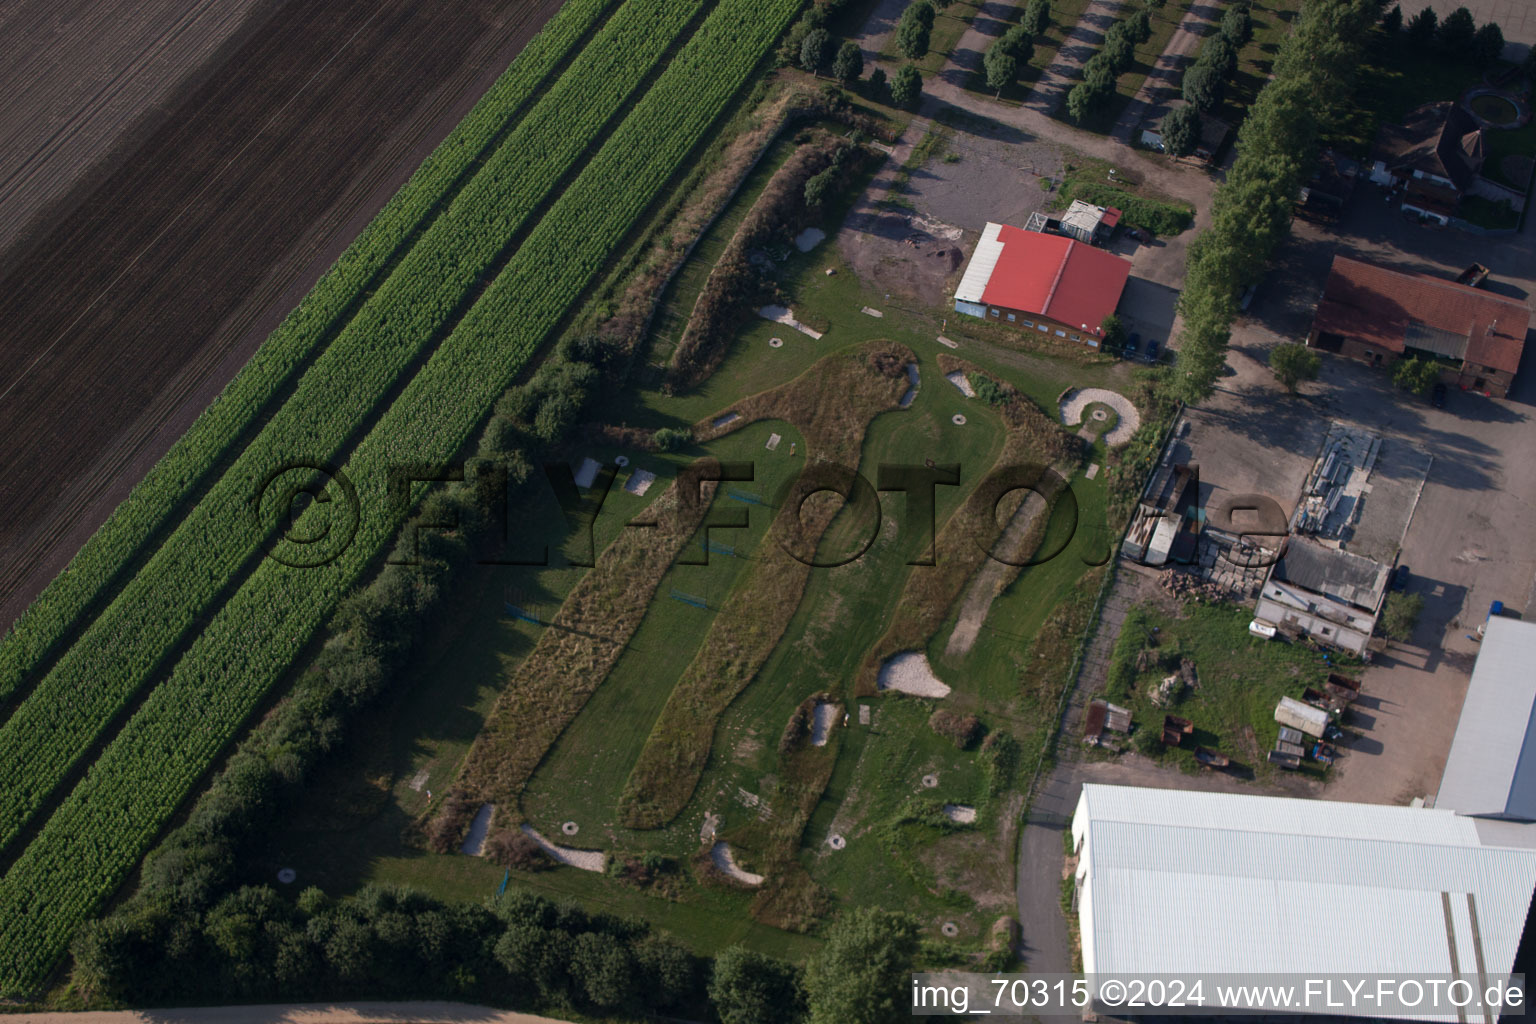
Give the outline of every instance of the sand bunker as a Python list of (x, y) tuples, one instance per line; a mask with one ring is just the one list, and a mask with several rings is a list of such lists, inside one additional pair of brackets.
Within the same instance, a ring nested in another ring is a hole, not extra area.
[(600, 462), (589, 457), (586, 457), (573, 478), (577, 486), (583, 489), (591, 487), (598, 473), (602, 467)]
[(715, 419), (711, 425), (715, 428), (720, 428), (734, 422), (740, 418), (739, 414), (735, 412), (729, 412)]
[(945, 379), (955, 386), (966, 398), (974, 398), (976, 393), (965, 372), (961, 371), (956, 371), (946, 375)]
[(802, 231), (795, 239), (795, 246), (802, 252), (808, 252), (825, 239), (826, 233), (822, 229), (811, 227)]
[(1140, 424), (1139, 413), (1130, 401), (1118, 393), (1100, 388), (1086, 388), (1068, 391), (1060, 404), (1060, 414), (1063, 423), (1068, 426), (1077, 426), (1082, 422), (1085, 409), (1090, 405), (1097, 402), (1103, 403), (1114, 409), (1118, 416), (1118, 421), (1113, 429), (1102, 435), (1105, 444), (1112, 447), (1128, 442)]
[(966, 805), (944, 804), (942, 810), (943, 814), (955, 823), (970, 824), (975, 822), (977, 818), (977, 812), (975, 807)]
[(461, 853), (472, 856), (479, 856), (482, 852), (483, 846), (490, 827), (494, 811), (494, 805), (487, 803), (481, 806), (472, 822), (468, 833), (461, 846)]
[(646, 470), (637, 468), (630, 475), (624, 486), (626, 492), (639, 496), (644, 496), (656, 479), (656, 474)]
[(914, 651), (906, 651), (893, 656), (880, 669), (877, 686), (881, 690), (892, 690), (918, 696), (940, 698), (947, 696), (952, 689), (940, 681), (932, 671), (925, 653)]
[(592, 872), (604, 872), (606, 865), (606, 855), (600, 851), (588, 851), (571, 849), (553, 844), (528, 824), (524, 824), (521, 828), (524, 833), (534, 839), (547, 855), (561, 864)]
[(735, 864), (729, 845), (723, 841), (715, 843), (711, 849), (711, 858), (716, 868), (729, 877), (743, 884), (754, 887), (760, 885), (765, 880), (764, 876), (746, 871)]
[(883, 318), (883, 312), (879, 310), (866, 306), (861, 308), (861, 312), (869, 316), (876, 318)]
[(826, 746), (831, 728), (835, 722), (840, 709), (839, 705), (831, 703), (823, 702), (817, 704), (814, 709), (811, 733), (811, 741), (814, 746)]
[(823, 335), (794, 318), (792, 310), (779, 305), (769, 305), (758, 309), (758, 315), (768, 320), (786, 325), (814, 339), (820, 339)]

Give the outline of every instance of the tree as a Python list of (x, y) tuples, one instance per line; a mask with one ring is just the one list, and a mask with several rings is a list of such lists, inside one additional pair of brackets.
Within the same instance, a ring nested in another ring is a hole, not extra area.
[(819, 77), (819, 72), (827, 63), (832, 43), (831, 35), (825, 28), (816, 28), (807, 33), (802, 43), (800, 54), (801, 67)]
[(1438, 17), (1433, 9), (1427, 6), (1409, 21), (1407, 31), (1410, 44), (1415, 48), (1421, 51), (1426, 51), (1432, 46), (1435, 40), (1438, 23)]
[(1160, 129), (1166, 150), (1174, 156), (1185, 156), (1193, 153), (1200, 138), (1201, 124), (1199, 110), (1192, 103), (1173, 108), (1164, 118)]
[(1016, 25), (1009, 28), (1000, 38), (996, 45), (1001, 45), (1006, 53), (1014, 57), (1020, 66), (1026, 64), (1032, 57), (1034, 48), (1033, 35), (1022, 25)]
[(1049, 0), (1029, 0), (1021, 21), (1021, 26), (1032, 36), (1037, 36), (1043, 33), (1050, 23), (1050, 17)]
[(908, 1019), (908, 992), (911, 964), (918, 948), (918, 921), (907, 915), (866, 907), (839, 917), (829, 929), (826, 943), (806, 964), (805, 983), (812, 1024), (875, 1024)]
[(886, 97), (888, 87), (886, 71), (882, 68), (877, 67), (871, 71), (867, 84), (868, 92), (872, 99), (883, 102)]
[(1252, 23), (1250, 10), (1246, 5), (1240, 4), (1228, 9), (1222, 17), (1219, 29), (1221, 36), (1225, 38), (1236, 48), (1240, 48), (1250, 39)]
[(1383, 18), (1381, 24), (1383, 31), (1390, 37), (1394, 36), (1403, 29), (1403, 15), (1400, 5), (1395, 4)]
[(1134, 54), (1134, 45), (1129, 37), (1124, 34), (1117, 34), (1107, 37), (1101, 51), (1116, 75), (1126, 70), (1132, 62)]
[(1196, 64), (1187, 70), (1183, 78), (1182, 89), (1183, 98), (1198, 111), (1210, 111), (1220, 103), (1223, 86), (1222, 78), (1213, 68)]
[(862, 76), (864, 63), (862, 51), (858, 44), (850, 40), (841, 45), (833, 62), (832, 69), (833, 76), (846, 86), (851, 85)]
[(1465, 7), (1459, 7), (1448, 15), (1439, 26), (1436, 39), (1439, 46), (1449, 57), (1460, 60), (1470, 60), (1472, 56), (1472, 45), (1476, 29), (1472, 13)]
[(988, 88), (993, 88), (999, 99), (1002, 90), (1016, 81), (1018, 73), (1018, 60), (1006, 50), (1000, 41), (988, 49), (984, 57), (984, 63)]
[(1105, 316), (1099, 325), (1102, 347), (1117, 351), (1123, 344), (1126, 334), (1123, 323), (1117, 314), (1112, 313)]
[(1225, 36), (1218, 34), (1208, 40), (1202, 48), (1194, 66), (1210, 67), (1222, 80), (1228, 77), (1235, 71), (1237, 60), (1237, 50)]
[(928, 53), (931, 31), (936, 15), (933, 6), (926, 0), (918, 0), (904, 11), (898, 26), (897, 37), (898, 48), (903, 55), (912, 60), (919, 60)]
[(1381, 633), (1390, 639), (1405, 643), (1409, 641), (1423, 608), (1424, 601), (1422, 595), (1395, 592), (1388, 594), (1379, 620), (1378, 627)]
[(726, 949), (716, 956), (708, 991), (710, 999), (723, 1024), (792, 1024), (804, 1018), (804, 997), (797, 968), (792, 964), (737, 946)]
[(1300, 381), (1316, 379), (1320, 368), (1320, 358), (1316, 351), (1300, 344), (1292, 343), (1282, 343), (1270, 351), (1269, 364), (1276, 378), (1287, 393), (1295, 393)]
[(1134, 43), (1138, 45), (1147, 41), (1151, 35), (1151, 18), (1150, 13), (1151, 7), (1145, 7), (1132, 13), (1124, 22), (1127, 32)]
[(1085, 82), (1081, 82), (1074, 86), (1068, 93), (1066, 100), (1067, 112), (1073, 121), (1081, 123), (1096, 104), (1097, 96), (1092, 86)]
[(674, 451), (693, 442), (690, 430), (666, 427), (657, 430), (652, 437), (653, 442), (657, 450), (665, 452)]
[(1471, 58), (1473, 63), (1480, 68), (1488, 68), (1500, 59), (1504, 48), (1505, 41), (1498, 23), (1489, 22), (1478, 28), (1471, 43)]
[(817, 209), (821, 208), (834, 193), (836, 186), (836, 173), (831, 167), (807, 179), (804, 188), (804, 197), (807, 207)]
[(891, 84), (892, 102), (897, 106), (908, 109), (914, 108), (920, 99), (922, 90), (922, 78), (916, 67), (907, 63), (898, 70)]
[(1416, 356), (1409, 359), (1399, 360), (1393, 368), (1392, 374), (1393, 382), (1398, 386), (1417, 395), (1427, 394), (1440, 376), (1440, 366), (1436, 361), (1423, 357)]

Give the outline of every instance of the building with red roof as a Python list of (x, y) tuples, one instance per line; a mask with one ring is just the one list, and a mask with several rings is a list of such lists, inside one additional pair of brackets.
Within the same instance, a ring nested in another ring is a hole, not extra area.
[(1438, 359), (1445, 383), (1497, 397), (1504, 397), (1518, 369), (1530, 320), (1530, 308), (1520, 301), (1430, 275), (1396, 271), (1336, 255), (1307, 340), (1308, 346), (1335, 352), (1375, 365), (1388, 365), (1407, 355)]
[(1129, 275), (1130, 263), (1124, 258), (1064, 236), (1030, 231), (995, 223), (988, 223), (955, 293), (955, 309), (962, 313), (1013, 324), (1045, 335), (1098, 348), (1102, 319), (1116, 311)]

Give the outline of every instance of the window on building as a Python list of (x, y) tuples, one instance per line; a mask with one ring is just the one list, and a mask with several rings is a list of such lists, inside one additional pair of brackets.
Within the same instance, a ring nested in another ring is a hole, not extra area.
[(1064, 329), (1057, 329), (1055, 332), (1056, 336), (1061, 337), (1066, 337), (1067, 333)]
[(1082, 340), (1079, 334), (1074, 333), (1070, 335), (1070, 340), (1077, 342)]
[(1000, 315), (1000, 311), (996, 308), (991, 308), (991, 316), (997, 319)]
[(1475, 378), (1473, 385), (1473, 390), (1483, 390), (1486, 386), (1486, 379), (1480, 376)]
[(1048, 333), (1049, 329), (1048, 325), (1044, 323), (1041, 323), (1036, 326), (1038, 330), (1043, 333)]
[(1011, 322), (1015, 322), (1017, 318), (1015, 314), (1011, 312), (1007, 314), (1007, 320)]
[(1327, 626), (1323, 626), (1320, 630), (1321, 635), (1325, 637), (1331, 636), (1333, 632), (1331, 628)]
[(1022, 320), (1021, 323), (1025, 328), (1032, 328), (1035, 326), (1033, 321), (1027, 320)]
[(1099, 343), (1098, 339), (1093, 338), (1089, 338), (1088, 343), (1090, 347), (1099, 347)]

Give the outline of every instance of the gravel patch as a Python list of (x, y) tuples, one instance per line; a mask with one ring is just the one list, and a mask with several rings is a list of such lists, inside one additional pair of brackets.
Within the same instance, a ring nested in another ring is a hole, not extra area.
[(974, 398), (976, 393), (968, 378), (967, 374), (963, 371), (956, 371), (946, 375), (945, 379), (953, 385), (967, 398)]
[(970, 824), (977, 820), (977, 810), (974, 806), (951, 804), (944, 804), (942, 810), (943, 814), (955, 823)]
[(547, 855), (559, 863), (583, 870), (602, 873), (606, 866), (606, 855), (600, 851), (577, 850), (557, 845), (549, 841), (531, 826), (524, 823), (521, 830), (537, 842)]
[(801, 253), (808, 252), (826, 238), (826, 232), (819, 228), (811, 227), (802, 231), (795, 239), (795, 245)]
[(755, 887), (761, 885), (766, 877), (747, 871), (736, 865), (728, 843), (722, 841), (715, 843), (711, 849), (711, 858), (716, 868), (729, 877), (743, 884)]
[(1140, 426), (1140, 416), (1133, 403), (1118, 393), (1100, 387), (1070, 390), (1064, 397), (1060, 405), (1060, 414), (1063, 423), (1068, 426), (1076, 426), (1083, 422), (1084, 411), (1090, 405), (1096, 402), (1104, 403), (1114, 409), (1118, 416), (1118, 421), (1113, 429), (1103, 435), (1104, 442), (1111, 447), (1126, 443)]
[(942, 698), (951, 693), (951, 688), (938, 679), (932, 670), (925, 653), (916, 651), (906, 651), (893, 656), (881, 667), (878, 677), (878, 689), (895, 691), (923, 697)]

